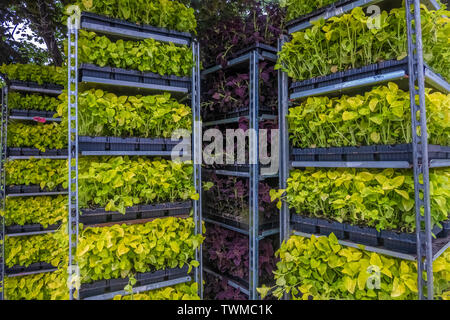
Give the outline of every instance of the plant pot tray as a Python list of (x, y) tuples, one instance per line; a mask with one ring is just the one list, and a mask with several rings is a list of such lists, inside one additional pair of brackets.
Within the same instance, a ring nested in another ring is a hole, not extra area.
[[(95, 282), (88, 284), (82, 284), (79, 291), (80, 299), (83, 299), (107, 293), (122, 291), (129, 282), (129, 278), (123, 279), (116, 279), (95, 281)], [(154, 272), (140, 273), (135, 276), (137, 281), (134, 287), (138, 287), (156, 283), (171, 280), (188, 274), (188, 266), (184, 266), (183, 268), (179, 268), (171, 269), (161, 270)]]
[[(224, 120), (245, 117), (249, 118), (249, 106), (243, 107), (232, 111), (226, 112), (220, 112), (214, 111), (214, 112), (202, 110), (204, 111), (202, 113), (204, 122), (208, 122)], [(277, 109), (265, 106), (259, 106), (259, 117), (266, 115), (277, 115)]]
[(32, 196), (34, 195), (39, 196), (52, 195), (67, 194), (68, 190), (60, 186), (57, 187), (52, 190), (44, 189), (44, 190), (39, 187), (41, 186), (35, 185), (30, 185), (28, 186), (25, 185), (21, 186), (7, 186), (6, 189), (6, 195), (11, 197), (16, 196)]
[(38, 93), (57, 95), (61, 94), (64, 88), (62, 85), (50, 84), (43, 84), (41, 85), (35, 82), (27, 81), (13, 80), (9, 80), (8, 82), (8, 86), (9, 86), (11, 90), (24, 91)]
[(32, 118), (36, 118), (34, 117), (48, 119), (53, 119), (53, 121), (56, 121), (60, 118), (53, 118), (56, 113), (56, 111), (47, 111), (29, 110), (17, 109), (14, 109), (10, 110), (10, 117), (15, 117)]
[(79, 136), (79, 148), (80, 152), (125, 152), (123, 153), (132, 152), (141, 153), (145, 154), (146, 152), (162, 156), (170, 156), (174, 148), (178, 145), (182, 143), (182, 140), (174, 141), (170, 139), (161, 139), (139, 138), (129, 138), (107, 137), (99, 137)]
[[(337, 161), (341, 162), (364, 161), (406, 161), (412, 163), (413, 161), (413, 144), (403, 144), (399, 145), (384, 145), (353, 147), (343, 147), (304, 149), (293, 148), (292, 153), (292, 161), (313, 161), (317, 162), (324, 161)], [(446, 147), (434, 145), (429, 145), (429, 160), (446, 160), (450, 159), (450, 147)]]
[(67, 157), (68, 155), (68, 150), (66, 149), (52, 150), (47, 150), (43, 152), (38, 149), (34, 148), (8, 148), (7, 153), (8, 157)]
[(25, 235), (29, 233), (42, 232), (42, 233), (46, 232), (50, 233), (56, 231), (60, 226), (60, 224), (49, 225), (46, 229), (45, 227), (40, 224), (27, 224), (25, 225), (17, 225), (5, 226), (5, 232), (7, 236), (16, 236)]
[(126, 209), (126, 214), (124, 215), (118, 212), (113, 212), (107, 211), (103, 208), (95, 209), (81, 209), (82, 213), (79, 218), (80, 222), (87, 226), (115, 222), (122, 222), (136, 220), (156, 218), (176, 217), (179, 216), (189, 215), (192, 208), (192, 201), (187, 201), (185, 202), (167, 203), (148, 205), (140, 205), (132, 207)]
[(190, 45), (193, 36), (189, 33), (171, 30), (152, 26), (145, 24), (138, 24), (126, 21), (108, 17), (89, 12), (82, 12), (81, 17), (81, 28), (95, 31), (96, 32), (103, 33), (112, 36), (120, 36), (135, 39), (139, 39), (152, 38), (158, 41), (171, 42), (184, 45)]
[(81, 82), (127, 87), (158, 90), (159, 91), (172, 91), (176, 92), (187, 93), (191, 90), (192, 80), (190, 77), (169, 76), (163, 76), (158, 74), (147, 72), (142, 72), (134, 70), (127, 70), (119, 68), (105, 67), (100, 67), (95, 65), (84, 63), (79, 68)]
[[(292, 228), (297, 231), (309, 234), (328, 236), (333, 232), (339, 240), (347, 240), (359, 244), (375, 247), (380, 247), (397, 252), (408, 254), (415, 254), (417, 250), (417, 242), (415, 233), (399, 233), (392, 231), (384, 231), (378, 232), (375, 228), (354, 226), (345, 223), (341, 223), (324, 219), (307, 217), (292, 213), (291, 220)], [(441, 237), (443, 229), (436, 226), (432, 231), (436, 236)]]
[(22, 274), (34, 273), (43, 272), (48, 272), (53, 271), (57, 268), (52, 265), (48, 263), (40, 262), (36, 263), (33, 263), (27, 267), (23, 266), (14, 266), (10, 268), (5, 267), (5, 274), (9, 276), (19, 276)]

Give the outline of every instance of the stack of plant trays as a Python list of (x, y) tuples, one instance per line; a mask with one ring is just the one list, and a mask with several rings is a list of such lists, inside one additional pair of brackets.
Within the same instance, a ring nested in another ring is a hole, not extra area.
[[(93, 156), (122, 157), (154, 157), (170, 159), (174, 146), (181, 142), (162, 139), (78, 136), (78, 123), (80, 116), (78, 110), (78, 99), (83, 90), (92, 89), (104, 89), (120, 95), (148, 95), (168, 92), (178, 100), (192, 98), (193, 123), (199, 120), (198, 106), (199, 88), (199, 64), (198, 60), (199, 48), (191, 34), (136, 24), (83, 11), (79, 22), (76, 16), (68, 21), (69, 31), (68, 35), (69, 43), (69, 86), (72, 85), (68, 95), (69, 107), (69, 160), (72, 164), (70, 168), (69, 233), (74, 240), (70, 242), (69, 265), (76, 266), (74, 254), (77, 248), (79, 227), (81, 223), (86, 228), (107, 228), (117, 225), (128, 225), (143, 224), (168, 217), (189, 218), (193, 212), (196, 227), (195, 234), (201, 234), (201, 213), (198, 201), (167, 203), (149, 203), (126, 208), (126, 214), (108, 211), (104, 208), (91, 208), (79, 207), (78, 198), (80, 191), (78, 185), (78, 156), (88, 159)], [(135, 41), (149, 39), (176, 45), (191, 46), (195, 64), (190, 77), (166, 76), (151, 73), (85, 64), (79, 64), (77, 47), (79, 27), (78, 21), (81, 29), (95, 32), (100, 35), (118, 39)], [(192, 281), (199, 283), (199, 295), (202, 295), (201, 265), (188, 275), (188, 267), (162, 270), (151, 273), (137, 274), (132, 293), (141, 293)], [(129, 278), (121, 278), (82, 283), (78, 291), (75, 285), (70, 286), (70, 298), (85, 300), (109, 300), (119, 295), (123, 296), (131, 294), (123, 288), (129, 283)], [(200, 181), (200, 166), (195, 166), (193, 179), (197, 191)], [(196, 128), (192, 140), (194, 148), (198, 140)], [(196, 260), (200, 260), (200, 252), (195, 252)], [(72, 268), (73, 275), (77, 272), (76, 268)]]
[[(204, 70), (202, 74), (202, 80), (206, 82), (219, 77), (219, 72), (226, 76), (248, 75), (250, 100), (248, 107), (241, 98), (242, 108), (228, 112), (208, 111), (203, 111), (203, 130), (218, 129), (224, 136), (224, 150), (225, 148), (225, 133), (227, 129), (240, 129), (240, 124), (244, 122), (247, 129), (255, 129), (256, 135), (253, 140), (250, 135), (249, 141), (250, 151), (245, 164), (218, 164), (204, 165), (202, 176), (203, 185), (208, 182), (217, 187), (215, 181), (222, 179), (235, 179), (235, 183), (243, 184), (247, 186), (244, 191), (249, 193), (243, 201), (248, 203), (248, 213), (244, 212), (246, 207), (238, 208), (226, 215), (218, 208), (223, 202), (206, 190), (203, 190), (203, 219), (206, 223), (207, 228), (217, 228), (234, 232), (237, 237), (243, 235), (249, 238), (249, 279), (244, 279), (220, 272), (213, 262), (204, 259), (204, 272), (208, 274), (207, 279), (215, 279), (219, 281), (225, 281), (227, 285), (239, 291), (238, 297), (244, 295), (250, 300), (260, 299), (256, 290), (261, 279), (259, 272), (259, 245), (261, 241), (274, 241), (274, 237), (277, 237), (279, 229), (279, 221), (276, 215), (267, 221), (263, 219), (259, 202), (260, 198), (259, 189), (261, 183), (277, 188), (277, 173), (266, 175), (261, 173), (259, 160), (249, 164), (248, 159), (259, 159), (259, 132), (260, 124), (265, 121), (277, 123), (277, 107), (260, 106), (260, 91), (261, 87), (260, 66), (263, 62), (272, 66), (276, 59), (276, 48), (258, 43), (239, 52), (236, 58), (230, 60), (224, 65), (213, 66)], [(205, 96), (205, 100), (211, 101), (211, 97)], [(243, 218), (239, 216), (238, 211), (243, 212)], [(236, 190), (237, 186), (230, 186), (231, 189)], [(206, 249), (207, 237), (204, 247)], [(216, 108), (213, 103), (212, 109)]]
[[(425, 113), (425, 87), (447, 94), (450, 92), (450, 84), (424, 63), (420, 25), (412, 22), (416, 19), (413, 9), (419, 10), (420, 1), (416, 0), (406, 0), (408, 32), (408, 57), (399, 61), (384, 61), (377, 64), (289, 84), (288, 74), (280, 71), (280, 122), (281, 138), (280, 157), (281, 161), (280, 172), (281, 189), (287, 189), (290, 170), (294, 168), (340, 168), (413, 170), (415, 179), (415, 197), (417, 234), (398, 233), (391, 231), (378, 231), (374, 228), (355, 226), (322, 219), (301, 216), (302, 213), (291, 211), (284, 198), (281, 213), (281, 237), (286, 241), (293, 234), (311, 238), (311, 234), (325, 236), (334, 233), (342, 245), (357, 248), (363, 244), (365, 250), (403, 259), (418, 262), (418, 278), (420, 299), (433, 299), (433, 277), (432, 264), (450, 245), (448, 234), (448, 222), (443, 222), (443, 229), (431, 227), (429, 179), (429, 168), (442, 168), (450, 166), (450, 146), (427, 145), (425, 130), (426, 119), (412, 120), (422, 132), (422, 138), (413, 129), (413, 144), (303, 149), (293, 148), (290, 144), (288, 117), (291, 102), (303, 101), (309, 97), (351, 95), (369, 91), (373, 87), (392, 82), (407, 90), (415, 92), (420, 98), (420, 105), (416, 105), (415, 101), (410, 101), (412, 110)], [(401, 1), (340, 1), (288, 23), (287, 28), (290, 34), (310, 27), (312, 21), (322, 18), (328, 18), (346, 13), (359, 6), (366, 7), (374, 3), (384, 9), (397, 8), (401, 7)], [(424, 1), (431, 10), (438, 8), (436, 1)], [(280, 52), (284, 43), (290, 40), (284, 36), (279, 45)], [(419, 184), (419, 175), (423, 175), (424, 183)], [(425, 195), (423, 200), (418, 201), (421, 192)], [(426, 281), (421, 271), (427, 272)], [(433, 239), (432, 234), (438, 237)], [(424, 215), (420, 214), (423, 209)]]
[[(5, 163), (13, 161), (26, 161), (30, 159), (67, 159), (67, 150), (48, 150), (44, 152), (34, 148), (16, 148), (8, 147), (7, 142), (8, 123), (12, 121), (19, 121), (32, 125), (38, 123), (61, 122), (60, 118), (55, 117), (55, 112), (32, 110), (32, 106), (23, 106), (23, 109), (8, 109), (8, 96), (13, 92), (21, 94), (36, 94), (56, 97), (62, 93), (62, 86), (54, 84), (40, 84), (28, 81), (11, 80), (6, 78), (6, 84), (2, 89), (1, 150), (1, 199), (3, 212), (6, 212), (8, 199), (38, 199), (44, 196), (53, 197), (63, 195), (67, 195), (67, 191), (62, 186), (58, 186), (52, 190), (44, 190), (38, 185), (6, 185)], [(19, 237), (25, 241), (37, 236), (54, 233), (60, 228), (60, 224), (45, 226), (38, 224), (6, 224), (5, 217), (2, 217), (1, 236), (0, 236), (2, 256), (1, 263), (1, 286), (0, 290), (5, 288), (5, 282), (12, 278), (23, 278), (27, 281), (27, 276), (55, 272), (59, 268), (48, 263), (40, 262), (33, 263), (28, 266), (6, 266), (5, 248), (8, 244), (7, 238)], [(3, 299), (8, 299), (8, 292), (1, 291), (0, 296)]]

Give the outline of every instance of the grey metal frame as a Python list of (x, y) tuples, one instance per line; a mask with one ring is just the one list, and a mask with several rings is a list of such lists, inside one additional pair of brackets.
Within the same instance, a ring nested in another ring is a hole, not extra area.
[[(69, 164), (69, 275), (74, 280), (80, 279), (79, 271), (74, 258), (78, 242), (79, 230), (78, 175), (78, 162), (80, 153), (78, 143), (78, 91), (79, 79), (78, 44), (79, 18), (75, 16), (68, 19), (68, 112), (69, 152), (68, 156)], [(201, 194), (202, 190), (201, 179), (201, 160), (202, 128), (200, 112), (200, 48), (197, 41), (190, 42), (195, 65), (192, 69), (192, 106), (193, 120), (192, 153), (194, 165), (193, 179), (196, 191), (200, 195), (200, 200), (194, 200), (193, 208), (196, 234), (202, 234)], [(151, 290), (186, 282), (193, 280), (189, 275), (179, 278), (133, 289), (134, 293)], [(81, 156), (96, 155), (112, 155), (161, 156), (169, 156), (173, 153), (151, 152), (83, 152)], [(195, 257), (200, 264), (195, 270), (194, 280), (198, 283), (200, 297), (203, 298), (203, 275), (202, 250), (201, 246), (196, 250)], [(139, 84), (139, 87), (165, 91), (189, 93), (188, 89), (148, 84)], [(81, 80), (99, 84), (121, 85), (131, 87), (133, 83), (129, 83), (93, 78), (84, 78)], [(121, 291), (88, 298), (84, 300), (98, 300), (111, 299), (116, 295), (127, 295), (126, 291)], [(76, 299), (76, 281), (69, 280), (70, 300)], [(167, 41), (182, 44), (175, 36), (172, 41), (168, 38), (163, 39), (155, 38), (156, 40)], [(115, 32), (126, 37), (131, 35), (121, 33), (116, 29)], [(153, 33), (146, 33), (145, 37), (153, 37)], [(145, 35), (140, 33), (139, 38)]]
[[(434, 295), (432, 265), (434, 260), (450, 246), (448, 242), (438, 251), (433, 253), (430, 206), (430, 192), (429, 169), (437, 167), (449, 167), (450, 161), (445, 160), (429, 161), (428, 154), (428, 143), (425, 92), (425, 84), (431, 85), (437, 89), (449, 93), (450, 85), (425, 65), (423, 56), (420, 8), (420, 0), (406, 0), (405, 4), (406, 8), (408, 39), (408, 51), (409, 85), (411, 109), (413, 142), (413, 166), (415, 191), (417, 255), (407, 255), (392, 251), (374, 247), (366, 247), (367, 250), (389, 255), (408, 260), (417, 261), (418, 265), (418, 279), (419, 299), (425, 299), (432, 300)], [(289, 99), (303, 98), (309, 96), (337, 92), (344, 89), (361, 87), (376, 84), (380, 78), (370, 77), (334, 86), (316, 89), (289, 95), (288, 88), (287, 74), (281, 71), (279, 75), (280, 130), (282, 130), (280, 154), (281, 163), (280, 176), (280, 189), (286, 188), (286, 180), (289, 174), (290, 167), (331, 167), (412, 169), (410, 163), (398, 161), (362, 162), (291, 162), (289, 155), (289, 143), (288, 126), (286, 122), (289, 106)], [(281, 234), (285, 237), (289, 237), (289, 211), (284, 200), (281, 212)], [(406, 73), (387, 76), (389, 80), (396, 79), (405, 79)], [(352, 242), (340, 241), (345, 246), (356, 246)], [(286, 40), (283, 36), (280, 40), (279, 51)], [(372, 1), (356, 1), (348, 6), (354, 6), (359, 3)], [(295, 234), (307, 237), (311, 235), (295, 232)], [(414, 101), (417, 96), (419, 97), (419, 105)], [(436, 8), (436, 3), (432, 0), (430, 4)], [(427, 273), (426, 281), (423, 275), (423, 271)], [(421, 136), (416, 135), (419, 128)], [(420, 112), (420, 119), (416, 116)], [(420, 183), (421, 177), (424, 183)]]
[(78, 162), (79, 158), (78, 137), (78, 39), (79, 17), (76, 15), (68, 18), (68, 89), (68, 181), (68, 208), (69, 216), (68, 220), (69, 250), (69, 267), (68, 271), (69, 281), (69, 288), (70, 300), (75, 299), (76, 289), (76, 280), (79, 279), (79, 270), (75, 258), (77, 248), (79, 233), (79, 213), (78, 190)]
[[(8, 112), (8, 87), (4, 86), (1, 90), (1, 120), (0, 163), (0, 180), (1, 185), (0, 192), (0, 197), (2, 209), (4, 212), (6, 208), (6, 180), (5, 165), (7, 157), (7, 134)], [(3, 215), (0, 218), (1, 227), (0, 225), (0, 256), (1, 261), (0, 272), (0, 300), (4, 300), (6, 296), (4, 279), (5, 281), (5, 221)]]

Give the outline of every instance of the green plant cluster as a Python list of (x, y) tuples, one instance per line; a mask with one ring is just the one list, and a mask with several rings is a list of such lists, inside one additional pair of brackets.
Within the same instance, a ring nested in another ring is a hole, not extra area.
[(8, 134), (7, 138), (8, 147), (19, 148), (36, 148), (43, 152), (47, 149), (62, 149), (67, 148), (67, 128), (61, 124), (57, 123), (41, 124), (43, 123), (32, 124), (28, 124), (20, 122), (13, 122), (8, 125)]
[[(415, 216), (414, 181), (412, 173), (408, 170), (367, 170), (342, 168), (338, 169), (317, 169), (309, 168), (305, 170), (295, 170), (291, 172), (286, 191), (286, 199), (290, 207), (296, 210), (297, 214), (325, 218), (357, 225), (364, 225), (377, 228), (379, 230), (391, 229), (411, 232), (415, 230)], [(450, 169), (432, 169), (430, 173), (431, 213), (433, 225), (448, 219), (450, 208)]]
[(181, 300), (200, 300), (200, 297), (198, 295), (198, 284), (195, 282), (190, 284), (180, 284), (173, 287), (169, 287), (136, 294), (124, 296), (119, 295), (115, 296), (113, 300), (121, 300), (125, 301), (134, 300), (136, 301), (141, 300), (150, 300), (159, 301), (170, 300), (174, 301)]
[(51, 96), (42, 95), (38, 94), (23, 94), (16, 92), (8, 92), (8, 108), (11, 109), (27, 110), (50, 111), (56, 111), (60, 103), (59, 99)]
[[(281, 298), (285, 292), (291, 294), (293, 299), (302, 299), (306, 300), (311, 297), (316, 300), (414, 300), (418, 298), (417, 274), (417, 262), (398, 259), (372, 252), (364, 251), (363, 247), (359, 249), (341, 246), (333, 233), (329, 238), (312, 236), (311, 239), (295, 236), (283, 243), (277, 255), (282, 260), (277, 263), (277, 270), (275, 274), (276, 285), (271, 288), (264, 287), (257, 290), (264, 296), (272, 289), (275, 297)], [(450, 289), (450, 249), (434, 261), (433, 267), (435, 291), (438, 298), (444, 298), (448, 295), (442, 293)]]
[(67, 261), (68, 251), (67, 241), (63, 240), (65, 235), (62, 228), (60, 230), (54, 233), (50, 233), (41, 235), (17, 237), (6, 237), (5, 246), (5, 263), (7, 267), (19, 266), (23, 266), (27, 267), (34, 263), (43, 262), (48, 263), (56, 267)]
[[(390, 83), (386, 86), (376, 87), (362, 96), (358, 95), (350, 97), (346, 95), (334, 98), (322, 97), (311, 97), (304, 101), (298, 106), (291, 109), (288, 117), (291, 140), (294, 147), (306, 148), (325, 147), (336, 147), (370, 145), (379, 144), (386, 145), (412, 143), (410, 100), (410, 94), (398, 88), (396, 84)], [(450, 145), (450, 95), (443, 94), (426, 89), (427, 121), (429, 143), (440, 145)]]
[[(118, 96), (112, 93), (100, 90), (91, 90), (83, 92), (79, 96), (79, 134), (89, 136), (139, 137), (152, 138), (170, 138), (175, 130), (179, 129), (192, 130), (192, 113), (191, 108), (178, 102), (167, 93), (161, 95), (139, 96)], [(64, 116), (67, 111), (67, 103), (62, 103), (58, 111), (60, 116)]]
[(192, 179), (193, 167), (191, 163), (174, 162), (165, 160), (151, 160), (144, 158), (112, 157), (94, 158), (79, 162), (79, 188), (80, 192), (79, 199), (81, 208), (100, 206), (105, 207), (107, 211), (118, 211), (125, 214), (126, 207), (131, 207), (138, 204), (183, 201), (195, 196), (195, 190)]
[(6, 185), (39, 185), (43, 189), (53, 190), (61, 185), (65, 188), (69, 187), (67, 181), (68, 175), (67, 160), (41, 159), (30, 159), (26, 160), (19, 160), (9, 161), (5, 163), (6, 181)]
[(67, 220), (68, 213), (67, 206), (68, 200), (66, 196), (59, 195), (54, 197), (50, 196), (40, 197), (18, 198), (6, 198), (6, 210), (4, 211), (0, 209), (0, 215), (4, 217), (6, 226), (16, 225), (39, 224), (46, 228), (50, 225), (55, 225)]
[(102, 67), (106, 66), (127, 69), (138, 70), (144, 72), (151, 72), (163, 75), (190, 76), (194, 63), (191, 49), (186, 46), (177, 46), (172, 43), (162, 43), (150, 38), (140, 41), (123, 41), (125, 40), (112, 41), (104, 36), (98, 36), (97, 33), (80, 30), (79, 45), (79, 60), (83, 63), (91, 63)]
[(184, 4), (177, 1), (165, 0), (77, 0), (76, 4), (79, 5), (82, 11), (87, 11), (140, 24), (148, 24), (148, 25), (186, 32), (195, 32), (197, 25), (194, 13), (194, 9), (186, 7)]
[(280, 0), (280, 7), (286, 7), (287, 9), (286, 19), (287, 21), (295, 19), (328, 5), (337, 1), (335, 0)]
[(43, 273), (18, 277), (9, 277), (5, 278), (5, 295), (7, 300), (69, 300), (69, 289), (67, 285), (67, 270), (63, 269), (60, 269), (51, 273)]
[(16, 80), (25, 81), (36, 82), (41, 85), (46, 84), (51, 84), (64, 85), (66, 82), (66, 70), (60, 67), (50, 66), (44, 66), (29, 64), (8, 64), (10, 65), (3, 64), (0, 68), (0, 73), (5, 74), (9, 80)]
[[(357, 7), (349, 14), (331, 18), (327, 21), (321, 20), (313, 22), (313, 27), (300, 32), (294, 33), (292, 41), (285, 44), (279, 56), (277, 68), (287, 72), (290, 77), (297, 80), (302, 80), (372, 64), (383, 60), (402, 59), (407, 56), (407, 37), (405, 8), (393, 9), (389, 12), (383, 11), (378, 18), (367, 16), (361, 7)], [(422, 19), (424, 59), (435, 71), (450, 80), (450, 71), (447, 67), (450, 63), (450, 47), (448, 43), (448, 37), (450, 33), (449, 12), (444, 9), (436, 11), (430, 11), (422, 5), (421, 15)]]
[(127, 225), (116, 225), (105, 228), (86, 228), (80, 235), (76, 256), (82, 277), (82, 282), (87, 283), (98, 280), (124, 278), (135, 273), (142, 273), (171, 268), (182, 267), (186, 264), (197, 267), (199, 262), (193, 261), (195, 249), (199, 247), (203, 241), (203, 236), (194, 234), (194, 222), (192, 218), (186, 219), (171, 217), (162, 219), (157, 219), (145, 224)]

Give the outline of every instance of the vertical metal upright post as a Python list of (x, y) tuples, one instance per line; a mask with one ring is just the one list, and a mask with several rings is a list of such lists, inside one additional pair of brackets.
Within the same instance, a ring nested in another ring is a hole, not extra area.
[[(420, 0), (408, 0), (405, 2), (406, 8), (406, 17), (408, 34), (409, 80), (410, 99), (412, 123), (413, 151), (413, 158), (415, 193), (416, 221), (417, 252), (418, 268), (418, 281), (419, 299), (425, 299), (432, 300), (434, 294), (432, 262), (433, 264), (431, 229), (430, 197), (428, 147), (427, 122), (425, 96), (425, 82), (420, 9)], [(426, 298), (424, 292), (424, 287), (428, 288)], [(423, 272), (427, 273), (426, 281), (423, 276)], [(416, 97), (419, 97), (419, 106), (416, 102)]]
[[(6, 209), (6, 178), (5, 165), (7, 158), (7, 135), (8, 113), (8, 88), (5, 84), (1, 91), (1, 101), (2, 105), (1, 114), (1, 125), (0, 168), (0, 180), (1, 186), (0, 195), (2, 204), (1, 205), (4, 213)], [(6, 299), (5, 284), (5, 239), (6, 241), (5, 232), (5, 225), (4, 216), (0, 217), (1, 221), (0, 232), (0, 252), (1, 256), (0, 285), (0, 300)]]
[(69, 279), (70, 301), (75, 298), (76, 284), (80, 279), (79, 270), (75, 258), (79, 234), (78, 187), (78, 157), (79, 153), (78, 146), (78, 38), (79, 18), (76, 14), (68, 18), (68, 83), (67, 87), (68, 93), (68, 172), (69, 220), (68, 232), (69, 236), (69, 267), (68, 271)]
[[(279, 185), (280, 189), (285, 190), (287, 187), (287, 180), (289, 176), (290, 164), (290, 158), (289, 153), (290, 149), (289, 142), (289, 129), (287, 120), (289, 104), (288, 87), (288, 74), (279, 69), (278, 74), (278, 92), (279, 114), (280, 145), (279, 151), (280, 165)], [(290, 220), (288, 204), (283, 199), (280, 214), (280, 240), (281, 244), (289, 239), (290, 233)], [(282, 35), (279, 40), (278, 45), (278, 51), (281, 51), (283, 46), (286, 41), (286, 36)]]
[(257, 290), (259, 279), (259, 274), (258, 270), (259, 260), (259, 209), (258, 205), (259, 183), (259, 98), (259, 53), (255, 50), (250, 53), (250, 81), (249, 88), (250, 86), (249, 127), (250, 134), (249, 137), (249, 159), (250, 169), (249, 176), (250, 180), (249, 183), (250, 187), (249, 194), (249, 256), (249, 300), (258, 300)]
[[(194, 171), (194, 181), (195, 189), (199, 196), (199, 199), (194, 201), (194, 212), (195, 234), (202, 234), (202, 174), (201, 170), (202, 156), (202, 125), (200, 111), (200, 48), (198, 42), (194, 41), (192, 44), (194, 62), (194, 66), (192, 72), (192, 101), (193, 123), (193, 129), (192, 148)], [(203, 272), (202, 249), (202, 245), (196, 249), (195, 258), (200, 263), (199, 267), (195, 268), (195, 280), (198, 284), (198, 293), (201, 299), (203, 299)]]

